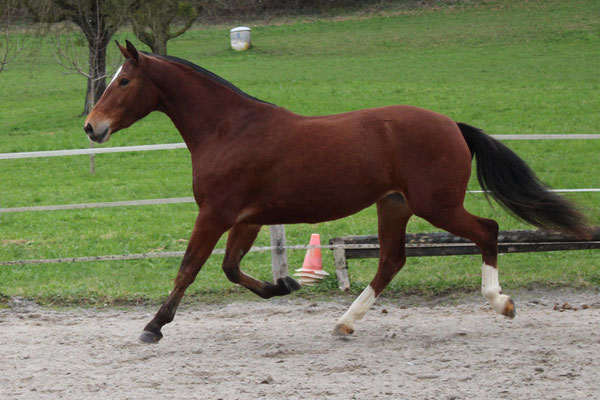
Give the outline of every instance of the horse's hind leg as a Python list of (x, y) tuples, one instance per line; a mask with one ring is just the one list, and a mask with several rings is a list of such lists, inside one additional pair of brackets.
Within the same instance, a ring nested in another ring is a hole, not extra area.
[(347, 311), (338, 321), (333, 331), (333, 335), (344, 336), (354, 332), (354, 323), (363, 317), (369, 308), (373, 305), (377, 298), (398, 272), (404, 265), (406, 260), (405, 247), (405, 236), (406, 226), (412, 213), (401, 194), (391, 194), (377, 203), (378, 223), (378, 230), (380, 246), (380, 255), (377, 273), (369, 285), (353, 303)]
[(508, 295), (501, 294), (501, 289), (498, 278), (497, 255), (498, 224), (494, 220), (482, 218), (471, 214), (461, 206), (448, 210), (439, 210), (423, 217), (435, 226), (445, 230), (455, 235), (466, 238), (474, 242), (480, 249), (482, 253), (482, 294), (489, 302), (495, 311), (512, 319), (516, 314), (515, 304)]
[(275, 284), (258, 280), (240, 270), (240, 263), (245, 254), (249, 251), (257, 236), (261, 228), (261, 225), (245, 224), (236, 224), (229, 233), (223, 265), (223, 269), (227, 277), (231, 282), (239, 284), (245, 287), (263, 298), (285, 295), (301, 288), (301, 286), (297, 281), (290, 277), (279, 278)]

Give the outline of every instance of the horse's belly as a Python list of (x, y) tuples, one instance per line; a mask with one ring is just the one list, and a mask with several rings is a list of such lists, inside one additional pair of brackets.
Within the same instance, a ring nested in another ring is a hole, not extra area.
[(242, 218), (239, 222), (264, 225), (285, 224), (308, 223), (316, 223), (334, 220), (346, 217), (355, 213), (374, 203), (372, 202), (353, 207), (339, 207), (333, 208), (321, 205), (312, 207), (308, 207), (284, 208), (275, 207), (258, 211)]
[(248, 215), (243, 218), (244, 222), (265, 224), (314, 223), (339, 219), (353, 214), (371, 205), (394, 189), (380, 181), (366, 179), (360, 182), (354, 182), (343, 180), (336, 182), (327, 181), (320, 177), (313, 182), (288, 182), (283, 185), (276, 185), (271, 193), (262, 191), (263, 200), (254, 203), (255, 205), (247, 210)]

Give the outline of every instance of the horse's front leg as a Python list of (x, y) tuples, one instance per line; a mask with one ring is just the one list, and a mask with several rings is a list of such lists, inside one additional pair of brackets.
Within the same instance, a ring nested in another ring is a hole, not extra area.
[(263, 298), (285, 295), (301, 288), (301, 286), (297, 281), (290, 277), (279, 278), (275, 284), (268, 282), (260, 281), (245, 273), (240, 268), (240, 262), (244, 255), (249, 251), (257, 236), (261, 228), (261, 225), (247, 224), (242, 224), (238, 223), (232, 228), (229, 233), (225, 255), (223, 263), (223, 270), (230, 281), (241, 285)]
[(228, 228), (228, 226), (212, 215), (201, 211), (196, 220), (192, 234), (185, 254), (181, 263), (180, 268), (174, 282), (174, 287), (167, 299), (163, 304), (151, 322), (147, 324), (139, 338), (142, 342), (149, 343), (157, 343), (162, 337), (161, 328), (166, 324), (173, 320), (178, 306), (185, 291), (193, 282), (197, 274), (211, 254), (216, 244), (222, 235)]

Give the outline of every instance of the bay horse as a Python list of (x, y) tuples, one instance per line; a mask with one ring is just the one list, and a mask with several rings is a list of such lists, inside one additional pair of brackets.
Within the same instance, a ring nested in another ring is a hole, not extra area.
[(476, 158), (478, 179), (483, 189), (515, 216), (538, 227), (561, 230), (579, 236), (587, 236), (588, 223), (571, 203), (550, 191), (515, 153), (478, 129), (435, 112), (415, 107), (402, 105), (362, 110), (327, 116), (305, 117), (253, 97), (218, 76), (185, 60), (139, 52), (128, 40), (125, 47), (117, 44), (126, 60), (84, 123), (84, 129), (90, 140), (103, 144), (114, 134), (156, 110), (165, 113), (177, 128), (191, 153), (194, 197), (199, 207), (199, 212), (171, 292), (152, 320), (146, 325), (140, 337), (141, 342), (156, 343), (162, 338), (161, 327), (172, 321), (186, 288), (193, 282), (221, 236), (229, 231), (222, 268), (228, 279), (247, 288), (262, 298), (285, 295), (301, 288), (300, 284), (288, 275), (274, 283), (259, 281), (240, 270), (240, 261), (249, 250), (263, 225), (322, 222), (347, 217), (375, 203), (377, 208), (380, 257), (377, 271), (372, 281), (335, 325), (334, 335), (347, 335), (354, 332), (355, 322), (361, 318), (405, 263), (405, 229), (410, 216), (417, 215), (437, 227), (473, 241), (482, 252), (482, 293), (497, 313), (510, 317), (515, 316), (515, 305), (509, 296), (501, 293), (497, 265), (498, 223), (470, 214), (463, 205), (473, 157)]

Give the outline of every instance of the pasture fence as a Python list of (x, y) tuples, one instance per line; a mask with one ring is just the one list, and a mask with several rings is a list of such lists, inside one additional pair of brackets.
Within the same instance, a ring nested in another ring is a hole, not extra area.
[[(114, 147), (58, 150), (48, 151), (1, 153), (0, 154), (0, 160), (7, 159), (40, 158), (47, 157), (63, 156), (86, 155), (125, 152), (152, 151), (161, 150), (183, 149), (187, 148), (185, 143), (171, 143), (167, 144), (143, 145)], [(501, 140), (580, 140), (584, 139), (591, 140), (600, 140), (600, 134), (525, 134), (521, 135), (505, 134), (503, 135), (489, 135), (496, 139)]]
[[(362, 237), (333, 238), (329, 245), (314, 246), (308, 245), (286, 245), (284, 225), (271, 225), (271, 246), (253, 246), (249, 252), (272, 251), (272, 267), (274, 280), (288, 275), (287, 250), (306, 250), (317, 247), (333, 250), (340, 289), (347, 289), (349, 285), (346, 259), (351, 258), (362, 258), (361, 254), (367, 257), (378, 255), (379, 247), (377, 239)], [(181, 149), (186, 148), (185, 142), (164, 144), (96, 148), (28, 152), (0, 153), (0, 160), (101, 154), (114, 153)], [(29, 206), (5, 208), (0, 208), (0, 214), (5, 213), (65, 210), (167, 204), (194, 203), (194, 197), (178, 197), (171, 198), (102, 202), (58, 205)], [(20, 260), (0, 261), (0, 266), (106, 261), (146, 259), (176, 257), (183, 257), (183, 251), (129, 254)], [(432, 242), (419, 244), (420, 249), (415, 253), (416, 245), (407, 240), (407, 255), (433, 255), (472, 254), (478, 251), (472, 244), (452, 242), (445, 239), (438, 243)], [(543, 251), (590, 248), (600, 248), (600, 237), (597, 230), (593, 240), (581, 244), (561, 246), (553, 239), (550, 244), (542, 240), (536, 240), (526, 245), (515, 246), (512, 242), (507, 244), (506, 252), (527, 251)], [(490, 135), (499, 140), (600, 140), (600, 134), (524, 134), (522, 135)], [(564, 193), (600, 192), (600, 188), (582, 188), (578, 189), (556, 189), (552, 191)], [(224, 249), (215, 249), (212, 254), (224, 254)], [(444, 237), (437, 234), (415, 234), (433, 237)], [(532, 231), (519, 231), (527, 236), (531, 238)], [(485, 193), (481, 189), (469, 193)]]
[[(151, 205), (172, 204), (195, 203), (194, 197), (176, 197), (172, 198), (165, 198), (106, 202), (99, 202), (57, 205), (31, 206), (24, 207), (0, 208), (0, 213), (32, 212), (37, 211), (53, 211), (98, 208), (120, 207), (127, 206), (142, 206)], [(552, 192), (561, 193), (593, 193), (600, 192), (600, 188), (585, 188), (583, 189), (553, 189)], [(477, 194), (486, 193), (482, 190), (471, 190), (466, 193)]]
[[(507, 253), (538, 252), (569, 250), (587, 250), (600, 248), (600, 227), (594, 227), (589, 239), (581, 239), (556, 232), (542, 231), (516, 230), (500, 231), (498, 235), (498, 253)], [(406, 257), (462, 255), (469, 255), (482, 253), (475, 244), (468, 240), (446, 232), (429, 232), (427, 233), (406, 234)], [(378, 235), (361, 235), (332, 238), (329, 243), (334, 246), (333, 250), (334, 262), (340, 290), (349, 290), (350, 284), (347, 259), (378, 258), (380, 250)]]

